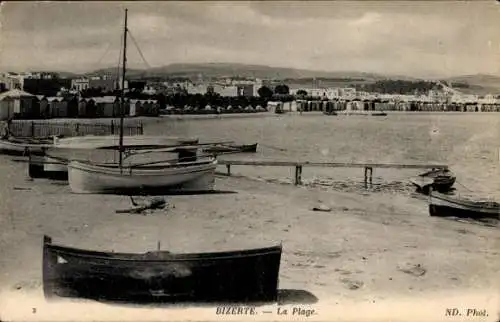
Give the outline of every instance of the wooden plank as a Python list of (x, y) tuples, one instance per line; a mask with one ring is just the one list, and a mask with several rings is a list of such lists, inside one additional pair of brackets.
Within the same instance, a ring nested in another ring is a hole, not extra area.
[(257, 161), (235, 160), (218, 160), (218, 164), (225, 165), (229, 164), (232, 165), (239, 165), (262, 166), (288, 166), (295, 167), (300, 166), (323, 167), (339, 167), (362, 168), (398, 168), (421, 169), (434, 168), (447, 169), (449, 166), (442, 164), (395, 164), (373, 163), (344, 163), (322, 162), (304, 162), (282, 161)]

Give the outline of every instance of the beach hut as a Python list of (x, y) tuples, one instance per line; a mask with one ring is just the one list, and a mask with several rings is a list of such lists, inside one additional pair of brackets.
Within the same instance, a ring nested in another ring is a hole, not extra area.
[(50, 108), (49, 102), (45, 96), (41, 96), (43, 97), (39, 98), (39, 103), (38, 101), (39, 106), (40, 116), (43, 118), (49, 118), (51, 117)]
[(47, 97), (47, 99), (49, 107), (49, 113), (50, 117), (59, 117), (61, 118), (68, 117), (68, 100), (67, 100), (62, 97)]
[(10, 118), (26, 118), (35, 117), (39, 115), (36, 106), (35, 107), (37, 100), (36, 96), (24, 91), (18, 89), (14, 89), (0, 94), (0, 120), (6, 120)]
[(96, 111), (97, 117), (113, 117), (115, 113), (115, 102), (118, 99), (114, 96), (104, 96), (102, 97), (97, 97), (93, 98), (95, 102), (96, 106)]

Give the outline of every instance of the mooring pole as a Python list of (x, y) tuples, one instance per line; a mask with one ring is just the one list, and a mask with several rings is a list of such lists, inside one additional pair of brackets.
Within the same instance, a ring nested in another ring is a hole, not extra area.
[(365, 188), (368, 188), (368, 182), (371, 186), (372, 185), (372, 181), (373, 169), (372, 167), (365, 167), (364, 170), (364, 180)]
[(302, 171), (302, 165), (296, 165), (295, 170), (295, 180), (294, 184), (296, 185), (300, 185), (302, 183), (301, 179)]

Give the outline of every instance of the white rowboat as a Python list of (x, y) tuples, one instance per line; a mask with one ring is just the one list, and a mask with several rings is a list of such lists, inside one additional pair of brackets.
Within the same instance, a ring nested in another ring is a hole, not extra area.
[(159, 163), (134, 167), (135, 166), (124, 166), (120, 169), (119, 165), (97, 165), (76, 161), (71, 161), (68, 165), (68, 178), (70, 187), (73, 193), (112, 193), (129, 190), (136, 190), (169, 189), (186, 191), (191, 190), (213, 190), (217, 160), (212, 157), (209, 157), (190, 162), (164, 163)]

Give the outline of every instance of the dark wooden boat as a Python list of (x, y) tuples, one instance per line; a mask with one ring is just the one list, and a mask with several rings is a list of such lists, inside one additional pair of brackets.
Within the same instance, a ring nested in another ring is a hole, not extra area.
[(279, 272), (282, 249), (282, 245), (264, 248), (221, 252), (176, 254), (165, 251), (154, 251), (141, 254), (120, 253), (91, 251), (54, 245), (50, 237), (44, 235), (43, 246), (43, 288), (45, 297), (49, 299), (55, 296), (84, 298), (98, 300), (134, 302), (132, 303), (156, 302), (273, 302), (277, 300)]
[(203, 149), (204, 152), (209, 153), (226, 153), (231, 152), (250, 153), (254, 153), (256, 152), (258, 143), (253, 143), (255, 144), (237, 145), (226, 144), (222, 145), (216, 145), (208, 147)]
[(499, 219), (500, 209), (500, 204), (493, 201), (474, 201), (462, 199), (447, 195), (431, 191), (429, 195), (429, 212), (430, 216), (453, 217), (478, 219), (485, 218), (492, 218)]
[(324, 111), (323, 114), (325, 115), (334, 116), (339, 115), (334, 111)]
[(429, 194), (431, 188), (435, 191), (442, 192), (446, 192), (450, 191), (456, 180), (456, 176), (452, 172), (447, 169), (433, 169), (429, 171), (421, 174), (416, 177), (410, 179), (410, 182), (417, 187), (417, 190), (425, 194)]
[(371, 116), (387, 116), (387, 113), (383, 112), (375, 112), (371, 113)]

